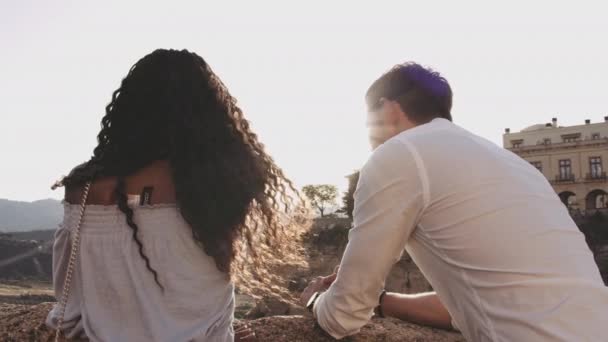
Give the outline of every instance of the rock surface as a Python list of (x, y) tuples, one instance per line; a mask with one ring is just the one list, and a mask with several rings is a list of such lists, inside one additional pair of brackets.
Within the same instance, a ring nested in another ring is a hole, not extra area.
[[(341, 341), (358, 342), (384, 341), (389, 342), (404, 342), (413, 341), (417, 342), (430, 341), (453, 342), (465, 341), (461, 334), (423, 327), (392, 319), (375, 319), (362, 328), (358, 334), (341, 340)], [(296, 342), (322, 342), (335, 340), (325, 333), (317, 326), (312, 318), (303, 316), (274, 316), (261, 318), (246, 323), (254, 330), (259, 341)]]
[[(45, 326), (44, 321), (53, 303), (45, 303), (34, 305), (0, 304), (0, 340), (9, 342), (18, 341), (53, 341), (54, 332)], [(258, 341), (287, 342), (314, 342), (335, 341), (331, 337), (327, 336), (320, 328), (316, 326), (312, 318), (303, 316), (273, 316), (247, 321), (238, 321), (235, 325), (246, 324), (255, 331)], [(359, 334), (341, 340), (357, 342), (370, 341), (400, 341), (404, 342), (413, 341), (420, 342), (424, 341), (455, 342), (465, 341), (461, 334), (423, 327), (391, 319), (377, 319), (366, 325)]]

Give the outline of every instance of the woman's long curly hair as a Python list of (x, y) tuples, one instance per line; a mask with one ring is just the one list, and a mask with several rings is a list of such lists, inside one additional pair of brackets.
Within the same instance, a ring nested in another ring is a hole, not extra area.
[(102, 121), (97, 145), (90, 160), (75, 168), (70, 174), (59, 181), (57, 185), (80, 186), (99, 177), (117, 177), (116, 192), (119, 209), (124, 213), (142, 257), (158, 285), (162, 287), (158, 274), (144, 252), (145, 248), (138, 238), (138, 225), (133, 219), (133, 210), (128, 206), (125, 191), (125, 177), (156, 160), (168, 160), (171, 168), (177, 203), (182, 215), (192, 228), (193, 237), (208, 255), (213, 258), (218, 269), (230, 276), (248, 293), (273, 291), (278, 289), (269, 284), (277, 279), (269, 270), (278, 262), (298, 261), (297, 239), (307, 217), (299, 193), (267, 153), (225, 86), (201, 57), (191, 52), (159, 49), (144, 57), (133, 66), (113, 95)]

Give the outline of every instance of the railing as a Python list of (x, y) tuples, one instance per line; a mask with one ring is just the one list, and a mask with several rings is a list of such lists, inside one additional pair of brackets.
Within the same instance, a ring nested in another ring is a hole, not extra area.
[(506, 148), (513, 151), (522, 152), (531, 150), (567, 148), (587, 146), (602, 144), (608, 144), (608, 137), (598, 139), (589, 139), (581, 140), (573, 142), (564, 142), (560, 141), (546, 144), (542, 142), (534, 145), (532, 144), (522, 144), (516, 147), (512, 146), (512, 145)]
[(586, 175), (585, 180), (585, 181), (590, 182), (601, 181), (605, 181), (607, 180), (607, 176), (606, 172), (602, 172), (600, 173), (590, 173)]
[(556, 184), (563, 183), (573, 183), (575, 182), (575, 178), (574, 174), (569, 174), (571, 175), (557, 175), (552, 182), (552, 183)]

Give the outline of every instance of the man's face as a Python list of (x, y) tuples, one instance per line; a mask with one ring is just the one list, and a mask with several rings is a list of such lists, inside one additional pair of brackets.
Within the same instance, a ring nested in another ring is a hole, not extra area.
[(368, 110), (367, 119), (368, 135), (370, 144), (373, 151), (379, 146), (398, 133), (397, 124), (393, 107), (389, 101), (381, 100), (380, 105), (373, 109)]

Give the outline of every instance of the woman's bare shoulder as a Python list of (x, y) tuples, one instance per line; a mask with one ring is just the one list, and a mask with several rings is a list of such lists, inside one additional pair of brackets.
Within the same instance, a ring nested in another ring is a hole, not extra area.
[[(154, 162), (142, 168), (131, 175), (125, 177), (126, 185), (125, 193), (128, 195), (139, 195), (143, 192), (145, 188), (152, 188), (151, 204), (160, 203), (175, 203), (175, 192), (171, 175), (170, 165), (166, 162), (161, 161)], [(117, 178), (112, 176), (96, 178), (90, 188), (87, 201), (87, 204), (91, 204), (112, 205), (117, 203), (116, 188)], [(84, 190), (84, 185), (76, 185), (74, 186), (66, 186), (65, 191), (65, 201), (72, 204), (77, 204), (81, 203)]]
[[(113, 177), (103, 177), (95, 180), (91, 186), (87, 198), (87, 204), (97, 204), (108, 205), (116, 203), (114, 192), (116, 185), (116, 179)], [(84, 192), (85, 185), (70, 185), (65, 187), (65, 193), (64, 197), (65, 201), (71, 204), (79, 204), (81, 203)]]

